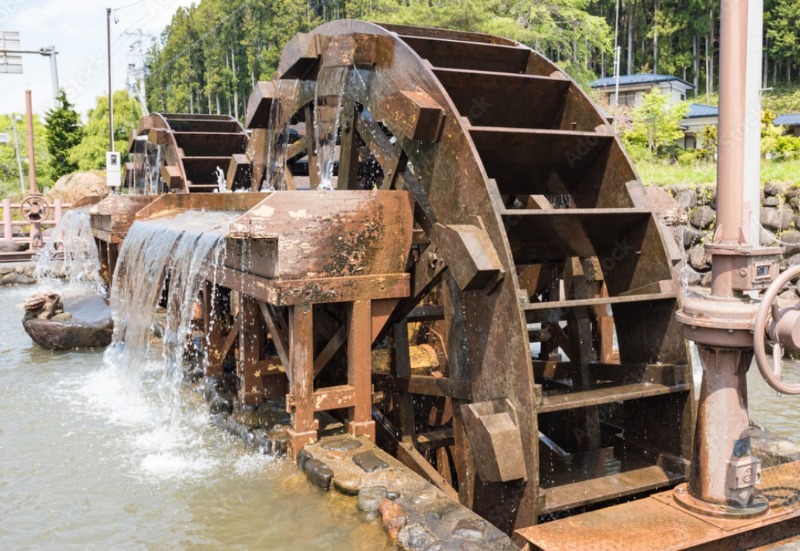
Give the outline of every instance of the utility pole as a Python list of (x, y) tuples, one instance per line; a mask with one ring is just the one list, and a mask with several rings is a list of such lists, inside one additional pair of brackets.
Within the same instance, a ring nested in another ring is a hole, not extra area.
[(149, 115), (146, 102), (145, 60), (144, 45), (144, 37), (151, 37), (152, 35), (148, 33), (144, 33), (141, 28), (131, 32), (127, 31), (124, 34), (131, 36), (138, 37), (136, 41), (131, 45), (130, 49), (133, 53), (134, 57), (138, 63), (134, 64), (133, 70), (129, 63), (129, 75), (133, 73), (133, 79), (136, 84), (134, 96), (135, 94), (139, 99), (143, 115)]
[(114, 137), (113, 110), (112, 76), (111, 53), (111, 21), (112, 9), (107, 7), (107, 45), (108, 75), (108, 98), (109, 120), (109, 151), (115, 152)]

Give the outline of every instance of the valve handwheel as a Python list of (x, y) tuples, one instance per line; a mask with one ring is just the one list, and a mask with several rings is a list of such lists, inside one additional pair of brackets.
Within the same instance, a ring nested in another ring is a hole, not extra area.
[(34, 196), (36, 195), (27, 197), (20, 205), (22, 215), (25, 219), (31, 222), (39, 222), (46, 219), (49, 211), (49, 204), (40, 196)]
[[(783, 286), (790, 281), (800, 276), (800, 266), (793, 266), (778, 276), (764, 293), (763, 297), (754, 322), (754, 348), (756, 363), (763, 377), (771, 387), (782, 394), (795, 395), (800, 394), (800, 384), (792, 384), (782, 381), (782, 347), (777, 336), (772, 334), (778, 332), (770, 329), (770, 325), (774, 326), (779, 319), (777, 305), (773, 306), (778, 294)], [(768, 359), (765, 347), (765, 339), (768, 335), (774, 343), (772, 360)], [(800, 303), (792, 308), (794, 314), (791, 319), (798, 319), (797, 314), (800, 310)]]

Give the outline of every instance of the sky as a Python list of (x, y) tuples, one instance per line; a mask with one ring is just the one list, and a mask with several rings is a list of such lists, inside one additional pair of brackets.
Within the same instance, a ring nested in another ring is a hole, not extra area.
[[(0, 31), (16, 31), (20, 33), (21, 49), (35, 50), (52, 45), (56, 47), (59, 84), (67, 92), (67, 97), (85, 118), (86, 112), (96, 104), (96, 97), (107, 93), (106, 7), (114, 10), (111, 24), (112, 76), (113, 90), (125, 88), (128, 64), (139, 58), (132, 54), (131, 47), (139, 38), (124, 33), (150, 33), (153, 38), (145, 36), (146, 46), (161, 33), (179, 7), (191, 5), (191, 0), (0, 0)], [(35, 54), (27, 54), (22, 56), (23, 74), (0, 74), (0, 113), (25, 113), (25, 90), (29, 88), (32, 92), (33, 112), (41, 115), (53, 106), (53, 92), (49, 57)]]

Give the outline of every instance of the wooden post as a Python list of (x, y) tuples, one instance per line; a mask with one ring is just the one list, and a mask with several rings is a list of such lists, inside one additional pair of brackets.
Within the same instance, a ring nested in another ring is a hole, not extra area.
[(290, 439), (291, 456), (296, 460), (299, 453), (305, 445), (316, 442), (319, 424), (314, 415), (314, 393), (313, 384), (314, 378), (313, 359), (313, 314), (311, 305), (298, 305), (291, 307), (289, 324), (290, 332), (289, 368), (291, 372), (291, 382), (290, 393), (287, 397), (287, 409), (292, 415), (291, 427), (287, 432)]
[(241, 295), (240, 314), (242, 318), (238, 341), (239, 343), (237, 369), (240, 382), (239, 391), (239, 398), (241, 403), (247, 405), (257, 404), (264, 400), (264, 391), (261, 371), (259, 364), (265, 344), (266, 333), (262, 328), (260, 319), (258, 302), (254, 299), (245, 295)]
[(375, 443), (375, 424), (371, 417), (372, 405), (371, 360), (371, 320), (372, 312), (370, 300), (356, 300), (350, 307), (348, 327), (347, 356), (348, 364), (348, 384), (354, 388), (355, 396), (355, 403), (346, 423), (346, 431), (353, 436), (365, 436)]

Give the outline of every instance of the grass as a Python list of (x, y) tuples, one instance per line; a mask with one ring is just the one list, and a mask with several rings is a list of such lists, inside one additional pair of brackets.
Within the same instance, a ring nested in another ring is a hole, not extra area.
[[(640, 179), (645, 186), (665, 186), (682, 184), (692, 186), (712, 184), (716, 184), (716, 165), (711, 163), (700, 163), (689, 165), (665, 164), (655, 161), (641, 161), (635, 164)], [(800, 185), (800, 160), (775, 161), (767, 160), (761, 160), (761, 183), (783, 183), (795, 186)]]

